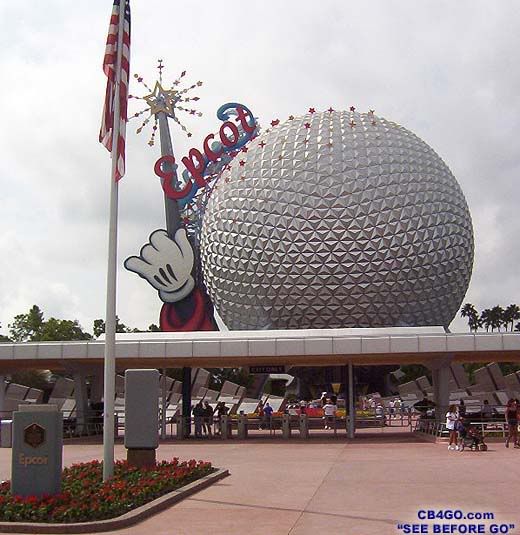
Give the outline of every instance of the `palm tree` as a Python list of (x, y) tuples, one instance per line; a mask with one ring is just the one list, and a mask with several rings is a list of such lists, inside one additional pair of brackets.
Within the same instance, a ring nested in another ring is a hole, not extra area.
[(520, 320), (520, 307), (515, 304), (511, 304), (504, 310), (504, 319), (506, 330), (510, 324), (511, 331), (513, 331), (514, 323), (515, 321)]
[(474, 305), (470, 303), (466, 303), (461, 310), (461, 317), (468, 317), (468, 325), (471, 331), (477, 331), (479, 326), (481, 326), (479, 319), (479, 314)]
[(485, 309), (481, 312), (479, 320), (482, 325), (486, 328), (486, 332), (489, 332), (489, 328), (491, 327), (492, 323), (492, 318), (491, 309)]
[(501, 327), (505, 324), (504, 319), (504, 310), (501, 306), (497, 305), (492, 308), (490, 312), (491, 316), (491, 321), (492, 333), (496, 328), (499, 332)]

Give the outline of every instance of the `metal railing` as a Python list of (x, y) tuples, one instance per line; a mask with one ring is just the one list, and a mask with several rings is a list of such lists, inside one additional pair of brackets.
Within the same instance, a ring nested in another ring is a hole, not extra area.
[[(498, 437), (505, 438), (508, 433), (508, 426), (506, 422), (502, 420), (492, 420), (492, 419), (485, 421), (481, 420), (473, 421), (467, 417), (466, 422), (467, 427), (472, 426), (479, 428), (483, 437)], [(417, 419), (414, 431), (424, 433), (439, 438), (444, 438), (449, 436), (449, 431), (446, 427), (446, 423), (437, 421), (432, 419)]]

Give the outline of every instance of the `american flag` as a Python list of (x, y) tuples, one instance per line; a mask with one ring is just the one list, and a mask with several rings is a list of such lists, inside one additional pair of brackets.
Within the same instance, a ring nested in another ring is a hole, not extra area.
[[(115, 94), (117, 75), (117, 56), (120, 13), (120, 0), (114, 0), (107, 39), (103, 64), (103, 70), (107, 78), (106, 93), (101, 127), (99, 136), (99, 140), (111, 153), (113, 141)], [(130, 60), (130, 9), (129, 0), (126, 0), (125, 5), (122, 44), (122, 50), (120, 72), (119, 99), (119, 135), (117, 141), (116, 151), (113, 155), (117, 160), (115, 179), (117, 181), (125, 174), (125, 145), (127, 114), (128, 91)]]

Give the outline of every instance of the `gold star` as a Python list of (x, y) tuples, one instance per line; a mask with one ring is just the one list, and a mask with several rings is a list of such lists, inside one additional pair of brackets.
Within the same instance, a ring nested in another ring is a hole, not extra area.
[(155, 115), (161, 112), (165, 113), (169, 116), (173, 117), (174, 113), (175, 104), (177, 101), (177, 90), (165, 90), (157, 80), (153, 91), (149, 94), (143, 97), (143, 98), (150, 108), (151, 115)]

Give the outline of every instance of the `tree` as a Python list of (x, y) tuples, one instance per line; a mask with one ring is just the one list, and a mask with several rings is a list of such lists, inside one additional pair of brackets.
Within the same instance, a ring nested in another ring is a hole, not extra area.
[(431, 382), (431, 370), (423, 365), (419, 364), (410, 364), (408, 365), (401, 365), (399, 370), (405, 374), (398, 380), (399, 385), (416, 379), (422, 376), (427, 376)]
[[(98, 338), (101, 334), (105, 333), (105, 321), (102, 319), (95, 319), (93, 325), (93, 331), (94, 337)], [(118, 316), (116, 316), (116, 333), (122, 333), (139, 332), (135, 329), (131, 329), (121, 322)]]
[[(0, 343), (5, 342), (10, 342), (11, 340), (11, 339), (5, 336), (0, 334)], [(1, 329), (1, 325), (0, 323), (0, 327)]]
[(207, 370), (211, 373), (210, 384), (210, 388), (217, 390), (221, 389), (225, 381), (229, 381), (248, 388), (253, 383), (253, 376), (246, 372), (245, 368), (208, 368)]
[(515, 304), (511, 304), (504, 310), (504, 318), (503, 316), (505, 326), (507, 331), (509, 325), (511, 331), (513, 331), (514, 323), (515, 321), (520, 320), (520, 307)]
[(461, 310), (461, 317), (468, 317), (468, 324), (471, 331), (476, 332), (481, 325), (478, 312), (474, 306), (474, 305), (470, 303), (466, 303)]
[(11, 382), (46, 391), (52, 388), (52, 384), (50, 380), (51, 373), (47, 370), (21, 370), (11, 374)]
[[(146, 331), (141, 330), (137, 328), (131, 328), (127, 326), (121, 322), (118, 316), (116, 316), (116, 333), (129, 333), (152, 332), (161, 332), (160, 327), (155, 324), (150, 324)], [(93, 325), (93, 329), (94, 337), (98, 338), (101, 334), (105, 333), (105, 321), (102, 319), (95, 319)]]
[(88, 333), (83, 331), (81, 326), (77, 320), (62, 320), (54, 318), (51, 318), (44, 322), (38, 337), (34, 340), (43, 341), (60, 341), (83, 340), (89, 340), (93, 337)]
[(497, 305), (490, 310), (492, 333), (496, 329), (500, 332), (500, 328), (504, 325), (504, 310), (501, 306)]
[(482, 325), (486, 328), (486, 332), (488, 332), (492, 324), (492, 316), (491, 309), (485, 309), (481, 312), (479, 320)]
[(87, 340), (93, 338), (90, 334), (84, 331), (77, 320), (64, 320), (51, 318), (45, 322), (43, 312), (37, 305), (33, 305), (28, 313), (15, 316), (13, 323), (9, 325), (11, 336), (14, 342), (37, 341), (60, 341)]
[(43, 312), (41, 310), (37, 305), (33, 305), (27, 314), (20, 314), (15, 317), (13, 323), (9, 324), (10, 334), (13, 340), (16, 342), (32, 341), (40, 333), (44, 320)]

